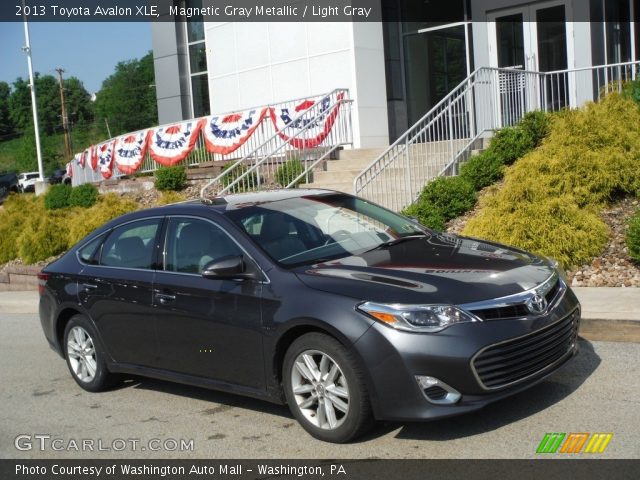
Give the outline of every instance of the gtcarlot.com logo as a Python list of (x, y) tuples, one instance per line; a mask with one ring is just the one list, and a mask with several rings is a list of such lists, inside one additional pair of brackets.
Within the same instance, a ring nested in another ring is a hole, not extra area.
[(552, 454), (556, 453), (567, 454), (588, 453), (592, 454), (599, 453), (604, 453), (613, 436), (613, 433), (546, 433), (535, 452), (539, 454)]

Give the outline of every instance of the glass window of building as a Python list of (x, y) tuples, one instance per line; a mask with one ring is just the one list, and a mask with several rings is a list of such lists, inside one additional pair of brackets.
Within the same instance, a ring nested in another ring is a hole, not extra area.
[[(204, 22), (202, 16), (194, 16), (185, 19), (186, 29), (186, 39), (189, 62), (189, 70), (193, 117), (200, 117), (210, 114), (210, 108), (207, 67), (206, 48), (204, 34)], [(202, 0), (184, 0), (184, 7), (189, 8), (202, 8)]]

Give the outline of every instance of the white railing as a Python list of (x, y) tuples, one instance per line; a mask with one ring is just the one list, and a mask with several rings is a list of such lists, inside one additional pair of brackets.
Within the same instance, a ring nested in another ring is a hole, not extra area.
[[(291, 188), (302, 182), (308, 183), (312, 180), (313, 170), (336, 150), (343, 146), (353, 144), (351, 117), (351, 102), (348, 90), (337, 89), (317, 99), (313, 105), (291, 117), (287, 124), (277, 131), (247, 154), (230, 165), (202, 189), (200, 197), (206, 197), (213, 193), (220, 195), (231, 192), (250, 191), (278, 187)], [(277, 171), (285, 166), (285, 162), (298, 160), (297, 167), (303, 169), (285, 176), (284, 184), (278, 184)]]
[[(315, 161), (323, 153), (322, 149), (338, 137), (343, 140), (348, 139), (347, 143), (352, 143), (349, 93), (347, 89), (337, 89), (329, 94), (309, 96), (290, 100), (283, 102), (244, 109), (244, 111), (267, 109), (266, 117), (254, 131), (248, 139), (238, 149), (227, 155), (210, 152), (206, 149), (203, 130), (199, 134), (194, 148), (190, 153), (179, 165), (190, 167), (220, 166), (232, 162), (251, 165), (260, 159), (271, 155), (270, 148), (274, 145), (273, 138), (277, 136), (276, 128), (270, 118), (270, 109), (276, 112), (287, 111), (291, 112), (295, 122), (296, 109), (303, 102), (315, 102), (313, 107), (304, 111), (298, 116), (308, 118), (310, 111), (326, 97), (334, 99), (339, 95), (344, 99), (349, 108), (341, 109), (333, 127), (342, 131), (338, 135), (331, 130), (325, 142), (315, 151), (297, 148), (289, 143), (279, 145), (282, 158), (299, 158), (306, 166), (311, 160)], [(72, 160), (71, 165), (73, 170), (72, 181), (73, 186), (85, 183), (97, 183), (105, 180), (99, 169), (94, 170), (87, 164), (83, 169)], [(153, 172), (161, 167), (151, 156), (148, 150), (144, 160), (135, 173), (140, 174)], [(151, 128), (155, 129), (188, 122), (195, 122), (209, 117), (200, 118), (170, 123)], [(117, 179), (126, 175), (118, 168), (114, 161), (111, 178)], [(237, 112), (227, 112), (215, 115), (221, 117)], [(112, 142), (115, 137), (100, 143)], [(136, 134), (135, 131), (124, 135)]]
[(621, 90), (624, 83), (640, 75), (640, 61), (551, 72), (534, 72), (517, 69), (479, 68), (439, 102), (354, 179), (354, 193), (397, 211), (401, 210), (415, 201), (426, 183), (439, 176), (457, 174), (459, 164), (468, 158), (472, 151), (484, 137), (490, 137), (496, 129), (514, 125), (527, 113), (535, 110), (556, 111), (565, 108), (576, 108), (588, 101), (597, 101), (608, 92)]

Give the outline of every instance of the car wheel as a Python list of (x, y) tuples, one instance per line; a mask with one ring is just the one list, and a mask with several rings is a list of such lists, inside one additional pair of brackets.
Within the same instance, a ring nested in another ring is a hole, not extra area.
[(337, 443), (343, 443), (352, 440), (366, 431), (373, 423), (369, 397), (365, 385), (364, 376), (354, 355), (340, 343), (333, 338), (319, 333), (309, 333), (295, 340), (288, 350), (284, 358), (283, 377), (285, 396), (292, 413), (304, 428), (313, 436), (322, 440)]
[(67, 364), (73, 378), (79, 386), (88, 391), (95, 392), (102, 391), (113, 385), (116, 380), (116, 376), (109, 372), (105, 364), (103, 350), (99, 345), (96, 333), (90, 321), (84, 315), (76, 315), (71, 318), (66, 326), (64, 334), (64, 345)]

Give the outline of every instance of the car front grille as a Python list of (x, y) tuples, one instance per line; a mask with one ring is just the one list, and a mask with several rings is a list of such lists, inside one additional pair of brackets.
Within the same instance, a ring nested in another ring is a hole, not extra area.
[[(491, 320), (498, 320), (524, 317), (530, 314), (530, 313), (525, 303), (519, 303), (517, 304), (480, 309), (469, 311), (481, 319), (486, 321)], [(560, 281), (556, 279), (550, 287), (545, 296), (548, 305), (551, 306), (555, 299), (561, 289)]]
[(560, 362), (573, 350), (577, 337), (579, 318), (579, 312), (577, 309), (569, 315), (553, 324), (543, 328), (530, 334), (487, 347), (479, 352), (472, 360), (472, 367), (481, 385), (486, 389), (496, 389), (515, 384), (548, 370)]

